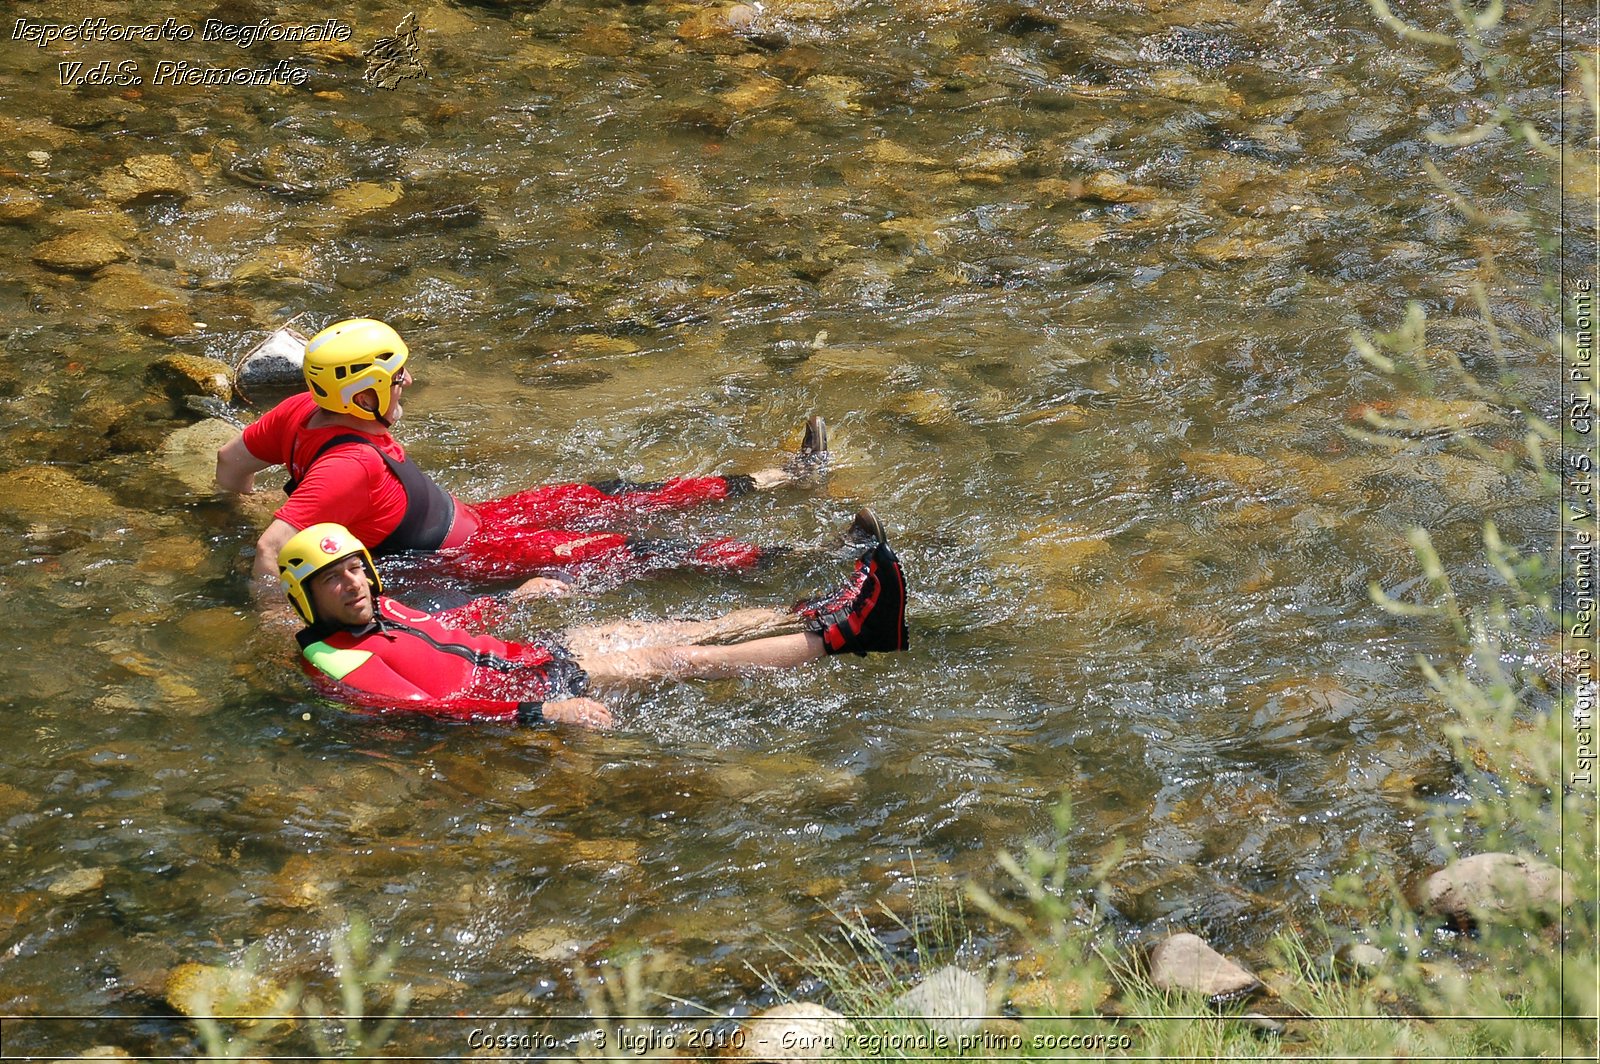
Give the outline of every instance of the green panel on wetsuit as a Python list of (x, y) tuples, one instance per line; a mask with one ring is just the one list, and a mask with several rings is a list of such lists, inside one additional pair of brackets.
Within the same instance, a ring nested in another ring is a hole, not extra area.
[(336, 680), (341, 680), (369, 660), (373, 654), (366, 651), (337, 649), (323, 642), (318, 642), (306, 647), (303, 652), (305, 658), (318, 669)]

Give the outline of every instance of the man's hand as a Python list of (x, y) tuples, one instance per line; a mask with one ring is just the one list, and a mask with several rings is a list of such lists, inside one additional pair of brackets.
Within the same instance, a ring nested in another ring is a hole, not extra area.
[(587, 727), (609, 729), (612, 725), (612, 717), (608, 709), (601, 703), (593, 699), (580, 697), (545, 702), (542, 707), (543, 718), (548, 722), (575, 724)]
[(278, 583), (278, 557), (282, 547), (300, 530), (281, 519), (275, 518), (267, 527), (259, 538), (252, 573), (258, 592), (270, 593), (271, 588)]
[(570, 583), (556, 578), (535, 576), (529, 579), (507, 594), (510, 601), (519, 601), (536, 598), (554, 598), (568, 596), (575, 593), (575, 589)]

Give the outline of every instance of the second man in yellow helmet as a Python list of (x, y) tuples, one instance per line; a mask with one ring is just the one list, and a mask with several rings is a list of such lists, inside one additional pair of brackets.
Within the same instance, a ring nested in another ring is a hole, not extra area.
[(472, 579), (513, 578), (553, 568), (602, 567), (615, 579), (667, 565), (744, 569), (760, 559), (762, 548), (731, 540), (692, 544), (644, 540), (593, 528), (632, 514), (684, 508), (801, 480), (827, 461), (826, 431), (820, 418), (810, 418), (800, 453), (783, 467), (742, 475), (677, 478), (655, 483), (562, 484), (543, 486), (477, 505), (462, 503), (411, 462), (389, 429), (402, 417), (404, 390), (412, 383), (407, 345), (389, 325), (373, 319), (355, 317), (324, 328), (307, 345), (303, 369), (307, 390), (281, 402), (218, 451), (217, 482), (225, 491), (253, 492), (256, 473), (277, 465), (288, 467), (287, 499), (258, 540), (253, 573), (263, 579), (277, 576), (279, 551), (297, 531), (325, 521), (342, 525), (380, 556), (405, 551), (439, 551), (444, 569)]

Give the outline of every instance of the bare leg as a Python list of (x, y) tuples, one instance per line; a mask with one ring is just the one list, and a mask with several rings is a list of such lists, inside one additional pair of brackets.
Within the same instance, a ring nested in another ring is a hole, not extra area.
[(814, 481), (825, 468), (828, 461), (828, 438), (825, 423), (820, 416), (813, 415), (807, 420), (799, 452), (781, 467), (759, 470), (750, 475), (751, 483), (755, 490), (762, 491), (784, 486)]
[(761, 669), (792, 668), (825, 656), (825, 645), (819, 634), (798, 633), (760, 639), (728, 646), (681, 646), (640, 648), (590, 657), (578, 653), (578, 662), (596, 683), (610, 681), (738, 677)]
[(780, 468), (771, 468), (756, 471), (750, 474), (753, 487), (757, 491), (763, 491), (794, 484), (802, 483), (809, 479), (809, 475), (805, 471)]
[(652, 647), (699, 645), (731, 642), (784, 633), (792, 633), (804, 628), (804, 620), (791, 611), (771, 608), (749, 608), (735, 611), (720, 617), (703, 620), (650, 621), (625, 621), (602, 625), (581, 627), (563, 634), (563, 642), (578, 656), (611, 654)]

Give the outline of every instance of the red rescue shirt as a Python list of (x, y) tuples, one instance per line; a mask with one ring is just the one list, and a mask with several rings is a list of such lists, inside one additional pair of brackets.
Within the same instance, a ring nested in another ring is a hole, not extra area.
[[(243, 431), (243, 442), (250, 453), (262, 462), (287, 465), (291, 478), (299, 477), (299, 486), (274, 516), (299, 529), (321, 522), (341, 523), (364, 544), (381, 544), (399, 524), (405, 513), (407, 500), (404, 488), (373, 448), (353, 443), (334, 447), (313, 463), (312, 458), (329, 438), (353, 431), (341, 425), (307, 429), (306, 423), (318, 409), (310, 392), (303, 392), (284, 400)], [(389, 433), (370, 434), (373, 443), (398, 460), (405, 459), (404, 449)]]

